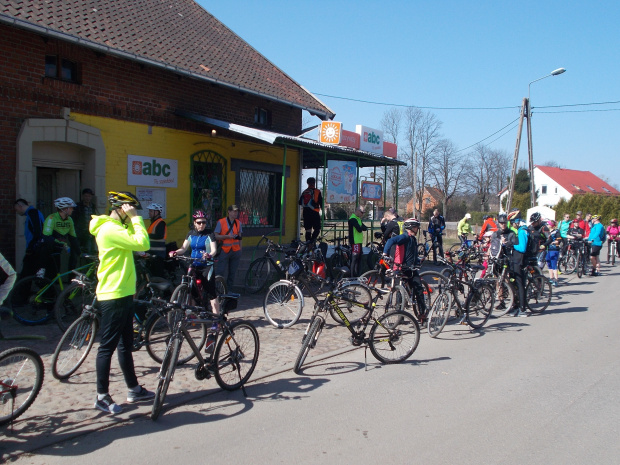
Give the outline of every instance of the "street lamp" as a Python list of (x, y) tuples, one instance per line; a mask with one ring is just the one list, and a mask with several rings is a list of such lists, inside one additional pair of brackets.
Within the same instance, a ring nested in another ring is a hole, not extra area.
[(531, 128), (531, 115), (530, 92), (531, 84), (551, 76), (556, 76), (564, 73), (567, 70), (563, 68), (558, 68), (549, 74), (535, 80), (531, 81), (528, 85), (527, 112), (527, 120), (528, 142), (528, 152), (530, 172), (531, 198), (531, 207), (535, 207), (535, 194), (534, 175), (533, 168), (534, 170), (533, 157), (533, 148)]

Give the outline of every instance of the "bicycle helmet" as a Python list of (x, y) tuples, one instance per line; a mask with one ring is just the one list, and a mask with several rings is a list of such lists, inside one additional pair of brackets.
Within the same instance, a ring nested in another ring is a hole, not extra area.
[(155, 210), (160, 212), (161, 214), (163, 211), (163, 207), (161, 204), (155, 203), (153, 203), (148, 206), (147, 207), (148, 210)]
[(139, 210), (143, 208), (135, 195), (127, 191), (117, 192), (112, 191), (108, 193), (108, 201), (113, 208), (120, 208), (123, 204), (128, 204), (134, 207)]
[(200, 210), (196, 210), (193, 215), (194, 220), (195, 219), (199, 219), (200, 218), (205, 219), (206, 217), (206, 215), (204, 211)]
[(498, 223), (507, 223), (507, 215), (504, 213), (502, 213), (498, 215), (497, 219)]
[(484, 215), (483, 217), (483, 221), (485, 221), (491, 217), (488, 215)]
[(508, 220), (512, 222), (513, 221), (520, 220), (521, 218), (520, 210), (518, 208), (514, 208), (508, 213), (507, 218)]
[(601, 216), (599, 215), (592, 215), (592, 220), (599, 220), (600, 222)]
[(55, 200), (54, 201), (54, 205), (56, 209), (62, 210), (66, 208), (72, 207), (76, 207), (76, 204), (71, 198), (67, 197), (62, 197)]
[(617, 224), (618, 222), (619, 221), (615, 218), (611, 220), (611, 223), (613, 223)]
[(466, 219), (470, 219), (472, 218), (470, 213), (466, 213), (465, 216)]
[(416, 218), (410, 218), (406, 220), (405, 220), (403, 224), (404, 229), (409, 230), (413, 229), (415, 227), (420, 227), (420, 221)]
[(541, 218), (541, 214), (538, 212), (534, 212), (530, 217), (530, 221), (531, 223), (539, 221)]

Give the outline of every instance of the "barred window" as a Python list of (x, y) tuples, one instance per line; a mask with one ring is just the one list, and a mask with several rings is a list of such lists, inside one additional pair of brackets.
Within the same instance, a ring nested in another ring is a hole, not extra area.
[(240, 183), (239, 187), (240, 191), (240, 210), (239, 219), (244, 226), (272, 228), (279, 225), (280, 205), (279, 193), (281, 184), (281, 174), (272, 172), (244, 169), (240, 169), (239, 176)]

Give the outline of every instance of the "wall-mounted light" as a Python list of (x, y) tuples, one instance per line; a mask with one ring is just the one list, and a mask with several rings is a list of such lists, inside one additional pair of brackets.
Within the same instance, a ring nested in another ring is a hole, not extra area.
[(216, 130), (214, 129), (212, 129), (211, 134), (212, 137), (215, 137), (217, 134)]

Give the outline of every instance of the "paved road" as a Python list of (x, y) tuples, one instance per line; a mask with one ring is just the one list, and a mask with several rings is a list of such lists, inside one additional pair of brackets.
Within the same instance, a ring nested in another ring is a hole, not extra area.
[[(218, 392), (211, 380), (194, 400), (185, 391), (195, 393), (201, 384), (189, 377), (174, 380), (170, 398), (184, 404), (166, 411), (156, 424), (143, 417), (149, 406), (142, 406), (112, 420), (89, 409), (91, 400), (70, 395), (84, 385), (92, 388), (92, 372), (66, 386), (48, 378), (45, 385), (66, 398), (63, 410), (52, 416), (41, 404), (38, 411), (16, 425), (15, 434), (4, 437), (0, 446), (5, 456), (34, 444), (71, 439), (20, 458), (17, 463), (134, 463), (223, 459), (230, 463), (368, 463), (380, 460), (400, 463), (617, 464), (620, 450), (617, 439), (620, 427), (619, 378), (617, 367), (620, 339), (618, 272), (611, 271), (601, 278), (574, 279), (558, 290), (548, 313), (523, 319), (507, 317), (495, 320), (480, 334), (461, 327), (449, 326), (437, 341), (423, 336), (419, 348), (407, 363), (391, 366), (377, 365), (370, 354), (368, 370), (364, 370), (364, 350), (359, 349), (311, 364), (300, 377), (289, 371), (259, 379), (249, 385), (247, 400), (239, 393)], [(271, 343), (272, 329), (261, 326), (262, 349), (278, 353), (261, 352), (260, 373), (267, 372), (262, 358), (278, 361), (287, 369), (298, 349), (299, 330), (275, 331), (282, 341)], [(341, 328), (328, 328), (322, 335), (316, 352), (338, 340), (340, 345), (328, 349), (347, 349)], [(96, 427), (109, 426), (106, 430), (74, 438), (76, 433), (95, 423)], [(154, 368), (142, 368), (149, 373), (147, 386), (152, 388)]]

